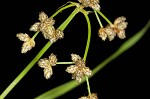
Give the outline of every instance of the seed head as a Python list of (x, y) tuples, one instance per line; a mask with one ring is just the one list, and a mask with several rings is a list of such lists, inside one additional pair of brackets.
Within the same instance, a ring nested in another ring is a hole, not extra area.
[(71, 54), (71, 58), (72, 60), (75, 64), (76, 65), (71, 65), (66, 68), (66, 72), (73, 74), (72, 75), (72, 79), (74, 79), (78, 82), (81, 82), (83, 77), (86, 76), (91, 76), (92, 74), (92, 72), (89, 67), (86, 67), (85, 62), (82, 58), (81, 60), (81, 57), (79, 55), (75, 54)]
[(30, 36), (28, 34), (24, 33), (19, 33), (15, 36), (18, 37), (21, 41), (25, 41), (24, 42), (21, 49), (21, 53), (25, 53), (30, 50), (34, 47), (35, 47), (35, 43), (34, 39), (30, 38)]
[(53, 73), (52, 68), (52, 66), (56, 66), (57, 60), (56, 54), (55, 56), (53, 53), (48, 57), (50, 58), (44, 58), (39, 60), (38, 63), (39, 67), (44, 68), (43, 72), (44, 70), (44, 77), (47, 79), (49, 79)]
[(125, 31), (126, 28), (128, 24), (129, 23), (125, 22), (126, 18), (123, 16), (116, 18), (114, 22), (114, 24), (110, 25), (108, 25), (104, 28), (100, 28), (98, 32), (99, 37), (102, 38), (103, 41), (107, 40), (105, 39), (108, 38), (110, 42), (111, 41), (115, 38), (116, 34), (120, 39), (122, 39), (126, 38)]

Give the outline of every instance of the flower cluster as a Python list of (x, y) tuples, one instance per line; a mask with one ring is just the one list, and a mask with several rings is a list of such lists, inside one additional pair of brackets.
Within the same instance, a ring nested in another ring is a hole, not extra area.
[(36, 31), (41, 31), (43, 35), (45, 38), (45, 39), (49, 39), (51, 43), (53, 43), (57, 41), (59, 39), (63, 38), (64, 36), (64, 35), (63, 31), (59, 30), (60, 29), (55, 29), (55, 27), (53, 25), (55, 24), (55, 20), (51, 18), (48, 18), (48, 17), (44, 12), (40, 12), (39, 17), (39, 21), (41, 22), (37, 22), (33, 24), (29, 30), (31, 31), (38, 32)]
[(28, 34), (24, 33), (19, 33), (16, 35), (21, 41), (25, 41), (24, 42), (22, 46), (21, 53), (25, 53), (30, 50), (34, 47), (35, 47), (35, 43), (34, 39), (30, 38), (30, 36)]
[(123, 16), (116, 18), (114, 22), (115, 23), (111, 25), (107, 25), (104, 29), (104, 27), (101, 27), (98, 32), (99, 37), (103, 39), (101, 40), (104, 40), (105, 41), (108, 36), (109, 41), (111, 41), (115, 38), (116, 34), (120, 39), (124, 39), (126, 37), (125, 32), (125, 30), (128, 24), (129, 23), (125, 22), (126, 20), (127, 19)]
[[(55, 20), (51, 18), (47, 18), (49, 17), (43, 12), (40, 12), (39, 15), (39, 21), (41, 22), (37, 22), (32, 25), (29, 30), (31, 31), (38, 32), (42, 32), (43, 35), (45, 39), (49, 39), (51, 43), (53, 43), (57, 41), (58, 39), (62, 39), (64, 36), (64, 34), (62, 30), (56, 29), (55, 28), (53, 25), (55, 24)], [(34, 47), (35, 47), (35, 43), (34, 39), (35, 37), (30, 38), (28, 34), (24, 33), (19, 33), (16, 35), (21, 41), (25, 41), (24, 42), (22, 46), (21, 53), (25, 53), (30, 50)]]
[(81, 4), (85, 7), (89, 7), (95, 10), (100, 10), (99, 0), (77, 0), (81, 3), (83, 3)]
[(53, 53), (48, 57), (50, 58), (45, 58), (41, 59), (38, 61), (38, 65), (42, 68), (44, 68), (43, 72), (44, 70), (44, 77), (47, 79), (49, 79), (53, 73), (52, 68), (52, 66), (56, 66), (57, 60), (56, 54), (55, 56)]
[(74, 65), (70, 65), (70, 66), (66, 68), (66, 72), (73, 74), (72, 75), (72, 79), (74, 79), (78, 82), (81, 82), (83, 77), (86, 76), (91, 76), (92, 75), (92, 71), (88, 68), (90, 67), (86, 67), (85, 62), (82, 58), (81, 60), (81, 57), (79, 55), (75, 54), (71, 54), (72, 61), (76, 64)]
[(83, 96), (77, 99), (98, 99), (97, 94), (95, 93), (93, 93), (87, 96)]

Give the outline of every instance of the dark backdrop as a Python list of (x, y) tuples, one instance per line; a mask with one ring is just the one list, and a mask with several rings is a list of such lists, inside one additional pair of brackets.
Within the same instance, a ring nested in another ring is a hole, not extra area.
[[(23, 0), (19, 1), (8, 1), (2, 4), (1, 13), (1, 52), (0, 81), (0, 92), (2, 93), (4, 89), (8, 86), (35, 56), (38, 52), (47, 42), (40, 34), (36, 39), (36, 47), (32, 49), (32, 50), (25, 54), (20, 53), (22, 42), (16, 38), (16, 34), (20, 32), (27, 33), (32, 36), (35, 33), (29, 31), (30, 26), (34, 23), (38, 21), (38, 15), (40, 11), (44, 11), (50, 17), (56, 10), (59, 7), (67, 2), (67, 0), (29, 0), (31, 1)], [(140, 41), (127, 51), (111, 62), (90, 80), (91, 91), (98, 93), (99, 99), (124, 99), (141, 97), (142, 99), (146, 99), (147, 92), (146, 90), (148, 89), (147, 85), (149, 77), (148, 75), (149, 73), (149, 36), (148, 38), (150, 32), (147, 32)], [(119, 16), (126, 16), (128, 24), (126, 31), (126, 39), (121, 40), (117, 38), (110, 42), (108, 40), (104, 42), (98, 37), (97, 33), (99, 26), (94, 15), (90, 15), (91, 22), (92, 26), (92, 37), (88, 55), (87, 58), (87, 65), (92, 69), (114, 52), (119, 46), (142, 28), (146, 24), (149, 19), (149, 7), (146, 2), (146, 0), (139, 1), (123, 0), (101, 0), (100, 3), (101, 7), (101, 11), (112, 21)], [(64, 83), (71, 80), (71, 75), (70, 75), (64, 71), (67, 65), (59, 65), (53, 68), (54, 73), (51, 78), (52, 79), (46, 80), (43, 76), (43, 72), (41, 68), (36, 64), (18, 84), (8, 95), (5, 99), (21, 99), (22, 97), (28, 99), (32, 99), (37, 96), (48, 90)], [(81, 57), (83, 56), (86, 42), (87, 32), (86, 22), (82, 14), (78, 14), (71, 22), (64, 32), (65, 38), (53, 44), (50, 48), (42, 57), (47, 57), (51, 53), (55, 53), (58, 57), (58, 61), (70, 61), (70, 54), (73, 53), (79, 54)], [(86, 89), (86, 83), (85, 83), (59, 98), (60, 99), (76, 99), (83, 95), (87, 95), (88, 93)], [(58, 27), (67, 17), (73, 10), (75, 8), (71, 8), (64, 11), (55, 17), (56, 22), (55, 26)], [(106, 24), (105, 20), (101, 21)]]

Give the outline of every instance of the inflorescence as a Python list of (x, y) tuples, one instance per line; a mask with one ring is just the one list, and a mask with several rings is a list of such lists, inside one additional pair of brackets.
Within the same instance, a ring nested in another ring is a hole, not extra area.
[[(62, 30), (58, 29), (55, 29), (54, 24), (55, 24), (55, 20), (53, 18), (49, 17), (48, 17), (43, 11), (39, 13), (39, 22), (36, 22), (32, 25), (31, 26), (29, 30), (35, 32), (36, 32), (34, 36), (31, 39), (30, 36), (28, 34), (24, 33), (19, 33), (16, 35), (23, 43), (21, 51), (21, 53), (25, 53), (35, 47), (35, 42), (34, 40), (36, 36), (36, 34), (40, 32), (42, 33), (45, 39), (47, 39), (52, 43), (56, 42), (59, 38), (60, 39), (64, 38), (64, 34)], [(113, 24), (103, 15), (102, 17), (109, 23), (106, 27), (103, 27), (98, 16), (97, 17), (98, 20), (100, 24), (100, 28), (98, 30), (98, 36), (104, 41), (108, 38), (109, 41), (111, 41), (117, 36), (121, 39), (122, 39), (126, 38), (125, 31), (126, 28), (128, 24), (126, 21), (126, 17), (124, 16), (123, 16), (116, 18)], [(88, 76), (92, 76), (92, 70), (90, 70), (90, 68), (86, 66), (86, 64), (85, 60), (80, 57), (79, 55), (71, 53), (71, 59), (73, 62), (73, 64), (67, 67), (65, 71), (71, 74), (72, 74), (72, 79), (76, 80), (79, 84), (82, 81), (83, 77)], [(43, 68), (45, 78), (48, 79), (52, 76), (53, 72), (52, 68), (53, 66), (57, 66), (57, 57), (52, 52), (48, 58), (46, 58), (40, 59), (38, 62), (39, 67)], [(76, 7), (84, 8), (89, 7), (93, 9), (96, 13), (101, 13), (100, 10), (99, 0), (77, 0), (80, 2), (78, 3), (74, 3)], [(77, 99), (98, 99), (97, 95), (96, 93), (92, 93), (87, 96), (83, 96)], [(70, 3), (72, 3), (71, 1)]]

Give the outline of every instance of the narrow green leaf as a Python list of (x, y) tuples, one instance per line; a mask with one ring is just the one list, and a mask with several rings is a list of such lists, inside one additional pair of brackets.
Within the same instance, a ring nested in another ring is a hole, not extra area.
[[(130, 38), (119, 47), (117, 51), (101, 63), (93, 69), (93, 76), (98, 72), (110, 62), (114, 59), (116, 58), (124, 52), (130, 48), (140, 40), (150, 27), (150, 19), (147, 24), (138, 32)], [(81, 83), (77, 83), (77, 82), (73, 80), (61, 85), (50, 90), (42, 94), (35, 98), (36, 99), (54, 99), (61, 96), (62, 95), (68, 92), (81, 84), (86, 80), (84, 79)]]

